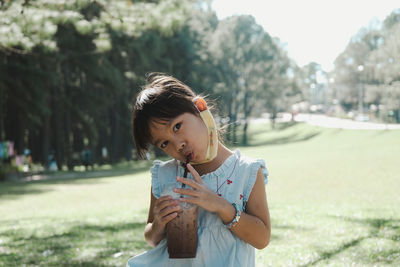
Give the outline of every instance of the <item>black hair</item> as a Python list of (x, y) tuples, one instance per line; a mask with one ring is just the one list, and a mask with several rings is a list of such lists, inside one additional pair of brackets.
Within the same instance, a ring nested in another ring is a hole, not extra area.
[(144, 86), (142, 91), (137, 96), (133, 111), (133, 116), (132, 121), (134, 141), (136, 146), (137, 152), (140, 158), (146, 158), (146, 153), (151, 142), (151, 137), (149, 125), (151, 121), (161, 122), (170, 120), (184, 113), (190, 113), (198, 116), (199, 112), (192, 100), (197, 96), (190, 87), (172, 76), (160, 73), (151, 73), (147, 75), (147, 84)]

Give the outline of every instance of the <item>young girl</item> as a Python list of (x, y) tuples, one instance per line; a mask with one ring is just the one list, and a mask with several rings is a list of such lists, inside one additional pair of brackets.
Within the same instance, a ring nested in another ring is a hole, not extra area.
[[(137, 97), (133, 113), (133, 131), (135, 143), (140, 156), (145, 157), (149, 143), (159, 148), (174, 159), (164, 162), (156, 160), (151, 170), (152, 178), (151, 200), (147, 223), (144, 233), (146, 241), (154, 248), (128, 260), (127, 266), (255, 266), (255, 248), (262, 249), (269, 244), (271, 230), (270, 219), (265, 189), (268, 174), (263, 159), (254, 160), (242, 155), (239, 150), (232, 151), (219, 142), (217, 128), (205, 101), (199, 97), (186, 85), (173, 77), (162, 74), (151, 74), (148, 78), (148, 83)], [(187, 259), (171, 259), (168, 254), (166, 239), (166, 225), (181, 211), (183, 202), (191, 203), (198, 206), (198, 244), (196, 257)], [(174, 188), (174, 192), (184, 197), (174, 199), (170, 196), (160, 196), (163, 185), (172, 181), (178, 181), (186, 186)], [(180, 164), (189, 160), (187, 167), (191, 177), (183, 178), (184, 169)]]

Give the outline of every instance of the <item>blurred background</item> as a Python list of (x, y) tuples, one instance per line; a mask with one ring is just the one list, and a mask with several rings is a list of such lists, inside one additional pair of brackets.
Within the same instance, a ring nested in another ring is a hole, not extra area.
[[(316, 113), (362, 121), (400, 123), (399, 41), (400, 31), (400, 11), (390, 2), (379, 3), (372, 6), (359, 2), (359, 6), (345, 2), (313, 1), (303, 4), (286, 1), (273, 5), (257, 1), (235, 2), (218, 0), (213, 1), (31, 1), (1, 1), (0, 38), (0, 128), (2, 176), (16, 169), (25, 171), (60, 170), (72, 170), (78, 165), (113, 163), (135, 159), (135, 151), (131, 135), (130, 108), (147, 72), (156, 71), (169, 73), (184, 81), (199, 93), (208, 94), (216, 99), (222, 125), (228, 125), (226, 140), (233, 144), (245, 144), (249, 118), (262, 117), (274, 121), (285, 113), (294, 117), (300, 113)], [(346, 21), (357, 21), (348, 38), (344, 32), (351, 24)], [(380, 14), (381, 20), (373, 13), (378, 5)], [(292, 42), (281, 41), (279, 33)], [(270, 27), (275, 35), (269, 33)]]
[(397, 1), (308, 1), (141, 0), (0, 0), (0, 182), (0, 266), (60, 266), (123, 266), (128, 258), (149, 249), (143, 238), (143, 230), (147, 215), (150, 186), (149, 169), (154, 158), (167, 159), (158, 149), (149, 151), (147, 160), (138, 160), (132, 138), (131, 113), (133, 102), (148, 72), (163, 72), (173, 75), (215, 102), (217, 122), (225, 128), (224, 141), (232, 150), (239, 147), (248, 156), (264, 158), (270, 171), (270, 182), (267, 188), (273, 228), (272, 242), (267, 249), (257, 252), (257, 266), (353, 265), (357, 266), (400, 265), (399, 170), (400, 134), (400, 9)]

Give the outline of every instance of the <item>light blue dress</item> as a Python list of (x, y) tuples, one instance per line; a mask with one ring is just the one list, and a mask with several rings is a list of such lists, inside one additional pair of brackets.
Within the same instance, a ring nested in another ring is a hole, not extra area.
[[(168, 254), (166, 240), (165, 238), (154, 248), (132, 258), (127, 262), (127, 266), (149, 266), (154, 267), (161, 266), (166, 267), (189, 266), (194, 267), (217, 266), (231, 267), (242, 266), (255, 266), (255, 251), (254, 247), (240, 239), (228, 229), (224, 227), (223, 223), (217, 214), (209, 212), (199, 207), (198, 212), (198, 245), (196, 258), (188, 259), (170, 259)], [(243, 212), (255, 182), (259, 168), (263, 171), (265, 184), (267, 184), (267, 179), (268, 173), (266, 169), (264, 160), (260, 159), (255, 160), (242, 155), (238, 149), (233, 154), (227, 158), (223, 164), (215, 171), (202, 176), (204, 183), (211, 189), (232, 203), (236, 203)], [(172, 160), (165, 162), (156, 160), (151, 170), (152, 178), (152, 190), (153, 194), (156, 198), (160, 198), (162, 185), (170, 182), (174, 182), (177, 176), (183, 176), (184, 169), (180, 166), (176, 160)]]

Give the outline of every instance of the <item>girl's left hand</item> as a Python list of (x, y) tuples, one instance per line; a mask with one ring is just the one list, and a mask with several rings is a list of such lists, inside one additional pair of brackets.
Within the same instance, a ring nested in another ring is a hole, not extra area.
[(187, 188), (183, 189), (176, 188), (174, 191), (179, 194), (191, 196), (190, 198), (184, 198), (178, 199), (182, 202), (185, 202), (195, 204), (210, 212), (217, 212), (222, 203), (220, 203), (227, 200), (219, 196), (213, 191), (207, 187), (198, 173), (190, 164), (187, 164), (187, 167), (194, 179), (194, 180), (189, 179), (181, 177), (177, 177), (177, 181), (181, 182), (191, 187), (191, 189)]

